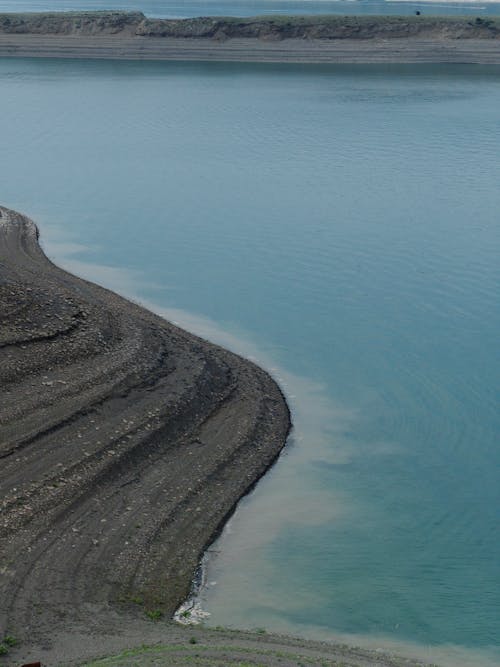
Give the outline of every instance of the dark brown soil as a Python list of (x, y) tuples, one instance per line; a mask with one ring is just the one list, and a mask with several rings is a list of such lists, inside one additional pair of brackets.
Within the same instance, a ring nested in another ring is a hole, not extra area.
[(271, 465), (284, 445), (290, 426), (289, 410), (279, 388), (269, 375), (248, 361), (181, 330), (133, 303), (55, 267), (42, 253), (35, 224), (18, 213), (0, 207), (0, 636), (15, 635), (24, 647), (49, 647), (55, 636), (78, 629), (118, 631), (126, 619), (146, 618), (146, 611), (169, 618), (188, 593), (201, 556), (239, 500)]

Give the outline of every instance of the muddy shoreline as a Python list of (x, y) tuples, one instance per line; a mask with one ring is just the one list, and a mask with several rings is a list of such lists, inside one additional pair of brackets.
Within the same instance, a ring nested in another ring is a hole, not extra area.
[(300, 63), (429, 63), (500, 64), (500, 20), (493, 18), (453, 17), (301, 16), (236, 18), (205, 17), (175, 20), (147, 18), (139, 12), (71, 12), (48, 14), (0, 14), (0, 57), (113, 59), (236, 62)]
[(290, 414), (281, 391), (269, 375), (250, 362), (182, 330), (126, 299), (62, 270), (49, 261), (40, 248), (35, 223), (19, 213), (0, 207), (0, 638), (16, 638), (6, 655), (0, 655), (0, 665), (14, 666), (39, 660), (44, 667), (97, 666), (96, 659), (118, 653), (101, 664), (120, 667), (197, 664), (201, 660), (210, 667), (235, 664), (284, 665), (350, 665), (357, 667), (421, 667), (420, 661), (371, 650), (258, 632), (183, 626), (168, 620), (187, 595), (202, 555), (240, 499), (273, 464), (283, 447), (290, 428)]
[(24, 655), (50, 650), (58, 633), (72, 635), (77, 627), (91, 632), (118, 632), (122, 625), (152, 616), (169, 618), (187, 596), (200, 558), (240, 499), (277, 459), (290, 429), (290, 415), (283, 395), (270, 376), (252, 363), (180, 329), (157, 316), (111, 292), (61, 270), (47, 259), (38, 243), (38, 230), (32, 221), (17, 213), (0, 207), (0, 478), (1, 496), (0, 547), (0, 636), (15, 635)]
[(482, 40), (452, 41), (411, 39), (375, 40), (367, 41), (347, 40), (327, 42), (320, 40), (285, 40), (277, 42), (263, 42), (251, 38), (231, 39), (221, 43), (208, 42), (204, 39), (162, 38), (136, 38), (120, 39), (101, 37), (71, 37), (60, 36), (48, 38), (30, 35), (0, 37), (0, 57), (25, 57), (29, 58), (164, 61), (317, 64), (461, 64), (500, 65), (500, 46), (497, 42)]

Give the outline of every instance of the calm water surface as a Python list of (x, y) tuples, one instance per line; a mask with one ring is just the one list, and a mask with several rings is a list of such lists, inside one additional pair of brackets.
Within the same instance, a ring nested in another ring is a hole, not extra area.
[(191, 17), (213, 15), (248, 16), (270, 14), (390, 14), (402, 15), (413, 14), (418, 10), (427, 15), (500, 15), (500, 3), (489, 0), (319, 0), (0, 0), (0, 12), (93, 10), (112, 9), (142, 11), (148, 16), (163, 17)]
[(499, 601), (499, 423), (498, 402), (499, 354), (500, 69), (483, 67), (361, 66), (300, 66), (5, 60), (0, 61), (0, 202), (36, 217), (50, 255), (70, 268), (147, 303), (176, 320), (265, 364), (280, 379), (293, 405), (295, 429), (286, 454), (239, 509), (210, 558), (201, 603), (211, 623), (257, 627), (394, 646), (455, 665), (494, 664)]

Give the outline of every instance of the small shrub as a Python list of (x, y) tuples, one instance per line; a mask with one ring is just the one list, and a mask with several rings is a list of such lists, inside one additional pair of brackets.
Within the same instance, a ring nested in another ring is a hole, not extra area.
[(3, 640), (3, 644), (7, 645), (8, 647), (12, 647), (16, 645), (17, 643), (17, 639), (12, 636), (8, 635), (6, 636), (5, 636)]
[(6, 645), (2, 642), (1, 644), (0, 642), (0, 656), (8, 654), (9, 650), (8, 646)]
[(143, 598), (139, 596), (134, 596), (130, 598), (130, 600), (131, 602), (137, 605), (142, 605), (144, 602)]
[(487, 28), (489, 28), (493, 25), (493, 21), (490, 19), (484, 19), (478, 16), (475, 20), (475, 24), (478, 26), (483, 26)]
[(147, 611), (146, 614), (150, 619), (155, 621), (160, 620), (163, 616), (164, 614), (162, 610), (158, 609), (155, 610)]
[(182, 612), (181, 615), (182, 618), (190, 618), (191, 616), (191, 611), (187, 610), (186, 610)]
[(193, 636), (191, 638), (190, 636), (189, 643), (192, 644), (197, 644), (198, 642), (197, 638)]

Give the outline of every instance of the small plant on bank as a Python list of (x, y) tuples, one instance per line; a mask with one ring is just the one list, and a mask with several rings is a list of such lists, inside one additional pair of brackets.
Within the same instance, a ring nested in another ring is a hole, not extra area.
[(493, 25), (493, 21), (489, 19), (485, 19), (480, 17), (476, 17), (475, 22), (476, 26), (483, 26), (487, 28), (489, 28)]
[(190, 610), (186, 610), (182, 612), (180, 616), (183, 618), (187, 618), (186, 619), (191, 617), (191, 612)]
[(189, 643), (192, 644), (197, 644), (198, 642), (197, 638), (193, 636), (191, 636), (189, 640)]
[(143, 605), (144, 601), (142, 597), (138, 596), (134, 596), (130, 598), (130, 601), (134, 604), (139, 605)]
[(154, 609), (156, 610), (147, 611), (146, 614), (151, 620), (157, 621), (161, 619), (164, 615), (163, 611), (159, 609)]
[(8, 654), (10, 649), (16, 645), (18, 641), (14, 637), (10, 635), (6, 635), (0, 643), (0, 657)]

